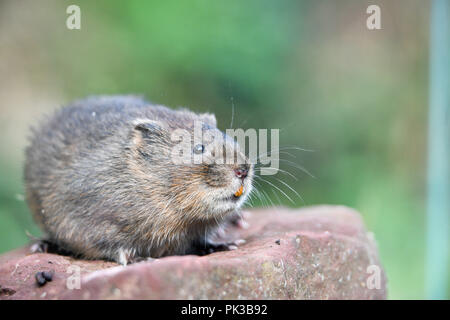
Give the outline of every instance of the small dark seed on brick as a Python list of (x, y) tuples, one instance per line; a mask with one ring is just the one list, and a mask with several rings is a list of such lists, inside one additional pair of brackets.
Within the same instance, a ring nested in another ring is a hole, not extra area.
[(36, 281), (38, 285), (38, 286), (42, 286), (46, 284), (47, 281), (46, 280), (42, 274), (42, 272), (37, 272), (35, 276)]
[(280, 245), (280, 241), (281, 243), (280, 239), (279, 239), (274, 242), (278, 245)]
[(42, 275), (46, 281), (52, 281), (54, 273), (54, 271), (44, 271), (43, 273), (42, 271)]

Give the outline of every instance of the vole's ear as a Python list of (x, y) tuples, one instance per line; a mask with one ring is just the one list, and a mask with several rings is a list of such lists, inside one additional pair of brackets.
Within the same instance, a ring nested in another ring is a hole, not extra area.
[(164, 125), (160, 122), (155, 120), (145, 119), (137, 119), (133, 121), (134, 129), (142, 134), (142, 136), (147, 137), (155, 136), (159, 136), (163, 135), (164, 131)]
[(211, 126), (216, 127), (217, 127), (217, 121), (215, 115), (210, 113), (203, 113), (205, 114), (200, 114), (200, 116), (201, 120)]

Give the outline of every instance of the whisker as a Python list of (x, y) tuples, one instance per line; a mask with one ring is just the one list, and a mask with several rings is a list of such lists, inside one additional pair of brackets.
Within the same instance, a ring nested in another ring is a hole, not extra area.
[(248, 195), (248, 202), (247, 200), (246, 205), (250, 206), (250, 208), (253, 208), (254, 204), (253, 203), (253, 189)]
[(255, 189), (257, 188), (253, 187), (248, 195), (248, 198), (249, 202), (247, 202), (250, 206), (252, 209), (254, 205), (253, 200), (254, 202), (254, 192), (257, 190)]
[[(255, 190), (257, 193), (258, 197), (260, 200), (264, 208), (265, 207), (269, 207), (269, 202), (268, 204), (267, 199), (264, 198), (260, 190), (256, 189)], [(254, 180), (254, 182), (258, 184), (258, 185), (261, 189), (261, 190), (263, 189), (261, 185), (257, 182), (259, 181)]]
[(294, 145), (285, 145), (287, 146), (283, 146), (285, 147), (301, 151), (310, 152), (315, 152), (315, 150), (311, 149), (302, 148)]
[(272, 192), (277, 199), (278, 201), (279, 206), (282, 206), (282, 202), (278, 195), (274, 190), (275, 189), (271, 189)]
[[(257, 161), (262, 157), (266, 156), (273, 153), (273, 154), (277, 154), (281, 151), (290, 150), (298, 150), (310, 152), (314, 152), (311, 150), (309, 150), (296, 147), (282, 147), (278, 148), (275, 148), (270, 150), (263, 154), (262, 154), (255, 158), (251, 159), (251, 161)], [(289, 155), (293, 156), (292, 154)], [(279, 151), (277, 152), (274, 151)]]
[(261, 171), (263, 168), (267, 170), (276, 170), (281, 172), (290, 176), (296, 181), (298, 181), (298, 178), (296, 176), (289, 172), (285, 170), (279, 168), (269, 167), (257, 167), (259, 168), (254, 168), (255, 171)]
[[(281, 158), (277, 159), (281, 162), (285, 162), (286, 164), (303, 172), (308, 175), (312, 178), (316, 179), (317, 178), (306, 169), (302, 166), (296, 163), (286, 159), (279, 159)], [(257, 167), (255, 168), (261, 168), (259, 167), (261, 166)]]
[(310, 176), (312, 178), (316, 179), (316, 177), (305, 168), (302, 166), (294, 162), (284, 159), (279, 159), (279, 161), (282, 161), (290, 165), (295, 168), (296, 168)]
[(244, 124), (246, 124), (248, 120), (246, 119), (244, 120), (240, 123), (239, 128), (242, 128)]
[(305, 203), (305, 202), (302, 196), (294, 189), (288, 184), (280, 179), (279, 179), (275, 177), (274, 177), (275, 179), (286, 186), (300, 198), (304, 205)]
[(274, 206), (274, 204), (267, 193), (263, 190), (261, 190), (266, 197), (269, 201), (272, 206)]
[(232, 111), (230, 127), (230, 129), (233, 129), (234, 119), (235, 107), (234, 102), (234, 98), (232, 94), (232, 92), (231, 83), (229, 83), (230, 96)]
[(293, 203), (291, 204), (295, 204), (295, 203), (284, 191), (274, 184), (266, 180), (259, 176), (254, 176), (256, 177), (260, 179), (261, 179), (261, 181), (265, 182), (275, 188), (279, 191), (288, 199)]

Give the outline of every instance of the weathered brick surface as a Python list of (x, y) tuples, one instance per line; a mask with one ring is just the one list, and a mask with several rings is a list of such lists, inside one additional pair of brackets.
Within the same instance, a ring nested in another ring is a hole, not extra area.
[[(149, 262), (143, 262), (123, 267), (111, 262), (78, 260), (69, 257), (50, 254), (28, 254), (28, 248), (23, 248), (0, 256), (0, 299), (381, 299), (386, 298), (386, 279), (378, 258), (377, 249), (372, 236), (365, 229), (359, 214), (353, 210), (342, 206), (319, 206), (294, 210), (279, 208), (252, 210), (248, 221), (251, 226), (247, 229), (234, 229), (235, 235), (248, 241), (236, 251), (220, 252), (201, 257), (193, 256), (172, 256)], [(81, 273), (81, 289), (67, 289), (67, 280), (72, 274), (67, 273), (69, 266), (79, 266)], [(34, 278), (36, 271), (55, 270), (54, 280), (39, 288)], [(367, 288), (368, 284), (377, 285), (373, 274), (380, 269), (380, 288)]]

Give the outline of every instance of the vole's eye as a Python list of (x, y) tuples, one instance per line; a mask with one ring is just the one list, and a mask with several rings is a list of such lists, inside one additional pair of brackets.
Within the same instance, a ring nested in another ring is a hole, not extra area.
[(205, 146), (201, 144), (199, 144), (195, 146), (193, 150), (195, 154), (200, 154), (204, 152), (205, 150)]

